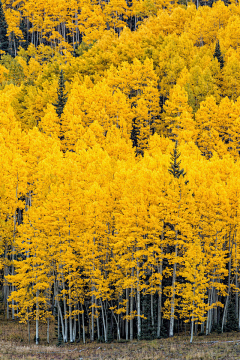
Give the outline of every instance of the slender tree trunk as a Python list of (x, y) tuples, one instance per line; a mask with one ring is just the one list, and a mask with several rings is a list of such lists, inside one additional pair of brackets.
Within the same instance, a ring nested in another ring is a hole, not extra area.
[[(99, 312), (96, 319), (97, 325), (97, 335), (99, 341), (100, 338), (100, 334), (99, 319)], [(97, 298), (96, 300), (96, 306), (97, 304)]]
[(174, 326), (174, 322), (175, 304), (175, 295), (176, 277), (177, 258), (178, 254), (178, 247), (177, 243), (178, 237), (178, 231), (176, 231), (176, 235), (175, 254), (175, 259), (173, 267), (173, 271), (172, 286), (172, 293), (171, 304), (170, 323), (169, 336), (172, 337), (173, 337)]
[[(210, 334), (212, 330), (213, 320), (213, 310), (212, 307), (209, 311), (209, 332)], [(213, 302), (213, 296), (214, 288), (212, 286), (211, 292), (210, 303), (212, 306)]]
[(137, 335), (139, 340), (141, 336), (141, 317), (140, 300), (140, 287), (139, 270), (139, 263), (137, 260)]
[(238, 327), (240, 331), (240, 299), (239, 297), (238, 312), (239, 310), (238, 317)]
[[(131, 315), (130, 320), (130, 340), (133, 340), (133, 317), (132, 319), (133, 313), (133, 285), (131, 285), (130, 301), (130, 317)], [(132, 267), (132, 279), (134, 275), (134, 270)]]
[[(15, 208), (14, 215), (14, 221), (13, 236), (12, 253), (12, 270), (11, 272), (13, 276), (15, 271), (14, 268), (14, 262), (15, 256), (14, 258), (15, 250), (15, 240), (16, 236), (17, 220), (17, 211)], [(18, 197), (18, 173), (17, 176), (17, 180), (15, 197), (16, 205), (17, 207)], [(14, 300), (12, 300), (12, 301), (12, 319), (16, 318), (15, 317), (14, 302)], [(12, 285), (12, 293), (14, 290), (14, 285)]]
[(106, 322), (105, 315), (104, 311), (103, 304), (102, 300), (100, 298), (101, 303), (102, 315), (103, 324), (104, 332), (104, 338), (106, 344), (107, 342), (107, 335)]
[(229, 255), (228, 278), (228, 291), (227, 293), (225, 305), (223, 314), (222, 323), (222, 332), (223, 334), (224, 325), (226, 324), (227, 312), (229, 300), (230, 293), (230, 289), (231, 283), (230, 285), (231, 268), (232, 253), (231, 238), (231, 231), (230, 229), (229, 238)]
[(194, 330), (193, 332), (194, 328), (194, 320), (192, 315), (191, 326), (191, 334), (190, 343), (194, 342), (193, 341), (193, 336)]
[[(210, 334), (209, 333), (209, 324), (210, 314), (208, 309), (208, 311), (206, 325), (206, 335)], [(210, 295), (210, 290), (209, 288), (208, 299), (208, 306), (212, 305), (211, 304)]]
[(58, 307), (58, 340), (60, 336), (60, 312)]
[(66, 335), (66, 334), (63, 318), (62, 311), (58, 300), (58, 307), (60, 320), (62, 329), (62, 333), (63, 341), (66, 342), (67, 342)]
[[(214, 325), (217, 325), (218, 321), (218, 309), (216, 306), (213, 310), (213, 321)], [(214, 288), (213, 297), (213, 301), (215, 304), (218, 300), (218, 294), (216, 292), (216, 288)]]
[[(69, 329), (70, 341), (72, 344), (73, 340), (73, 331), (72, 316), (72, 307), (73, 306), (69, 305)], [(71, 301), (70, 298), (69, 301)]]
[[(9, 286), (6, 281), (4, 281), (3, 286), (3, 290), (4, 308), (5, 316), (9, 319), (8, 300), (9, 292)], [(7, 250), (5, 247), (4, 256), (5, 261), (4, 264), (4, 279), (6, 279), (6, 277), (9, 273), (9, 267), (6, 265), (7, 261)]]
[[(126, 305), (126, 315), (128, 318), (129, 312), (129, 289), (126, 289), (126, 302), (127, 300)], [(128, 336), (129, 336), (128, 332), (129, 328), (128, 319), (126, 319), (125, 322), (125, 330), (126, 340), (128, 340)]]
[(77, 324), (77, 320), (76, 315), (74, 315), (74, 319), (73, 330), (73, 342), (77, 341), (76, 340), (76, 334)]
[(28, 317), (27, 321), (28, 325), (28, 344), (30, 344), (30, 327), (29, 312), (29, 308), (27, 308)]
[[(73, 340), (73, 330), (72, 315), (72, 308), (71, 303), (70, 303), (69, 304), (69, 325), (70, 341), (72, 344)], [(71, 302), (71, 298), (70, 289), (69, 291), (69, 302), (70, 302)], [(69, 286), (70, 288), (70, 285)]]
[(83, 342), (85, 345), (85, 327), (84, 314), (83, 307), (81, 303), (82, 313), (82, 320), (83, 334)]
[(153, 308), (154, 303), (153, 305), (154, 296), (155, 295), (151, 294), (151, 319), (152, 327), (154, 327), (154, 306)]
[(112, 309), (112, 313), (113, 317), (115, 320), (117, 327), (117, 338), (118, 342), (121, 338), (120, 339), (120, 334), (119, 321), (118, 321), (116, 316), (114, 312), (113, 311)]
[(236, 272), (235, 277), (235, 284), (236, 288), (235, 299), (235, 305), (236, 319), (240, 320), (239, 319), (239, 313), (238, 309), (239, 303), (239, 293), (238, 288), (239, 290), (238, 277), (238, 272), (237, 255), (237, 246), (236, 239), (237, 237), (235, 233), (235, 261), (236, 265), (235, 274)]
[(94, 299), (94, 295), (92, 295), (92, 307), (91, 322), (91, 341), (94, 341), (94, 308), (95, 310), (94, 303), (95, 305)]
[(79, 334), (78, 338), (80, 342), (81, 336), (81, 329), (80, 318), (80, 314), (79, 310), (80, 312), (79, 301), (78, 304), (78, 330)]
[(65, 281), (63, 278), (63, 303), (64, 313), (65, 329), (64, 342), (67, 342), (68, 340), (68, 327), (67, 310), (66, 298), (65, 291)]
[(50, 341), (49, 340), (49, 327), (50, 323), (49, 325), (50, 322), (48, 317), (47, 319), (47, 341), (48, 345)]
[(40, 344), (39, 343), (39, 304), (38, 300), (39, 294), (39, 290), (37, 290), (36, 297), (36, 345)]
[[(161, 312), (162, 314), (162, 270), (163, 272), (162, 258), (160, 262), (159, 270), (158, 270), (161, 276), (160, 291), (159, 289), (158, 300), (158, 317), (157, 332), (157, 336), (159, 339), (161, 332), (161, 328), (162, 316)], [(161, 239), (163, 242), (163, 237), (164, 235), (162, 230)], [(163, 254), (163, 250), (161, 245), (161, 254)]]
[[(7, 320), (9, 320), (9, 303), (7, 300)], [(10, 289), (10, 288), (11, 287), (7, 286), (7, 298), (8, 300)]]

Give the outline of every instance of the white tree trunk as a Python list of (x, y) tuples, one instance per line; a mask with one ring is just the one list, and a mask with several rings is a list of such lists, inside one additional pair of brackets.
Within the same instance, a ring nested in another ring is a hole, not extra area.
[(47, 318), (47, 342), (49, 345), (50, 340), (49, 342), (49, 321), (50, 323), (49, 318)]
[[(129, 289), (126, 289), (126, 302), (127, 300), (126, 305), (126, 316), (130, 315), (129, 314)], [(125, 326), (126, 340), (128, 340), (128, 336), (129, 336), (128, 332), (129, 326), (127, 318), (125, 321)]]
[(194, 322), (193, 317), (192, 315), (191, 326), (191, 334), (190, 343), (194, 342), (193, 341), (193, 334), (194, 330), (193, 332), (194, 328)]
[(94, 295), (92, 295), (92, 308), (91, 323), (91, 341), (94, 341), (94, 308), (95, 310), (94, 305)]
[[(176, 268), (177, 264), (176, 263), (178, 252), (178, 246), (176, 242), (175, 249), (175, 259), (173, 267), (173, 271), (172, 286), (172, 292), (171, 305), (170, 322), (169, 336), (172, 337), (173, 337), (174, 327), (174, 322), (175, 304), (175, 295), (176, 277)], [(177, 239), (177, 232), (176, 234), (176, 241)]]
[(227, 313), (229, 300), (231, 284), (230, 285), (231, 268), (232, 253), (231, 238), (231, 231), (230, 229), (229, 238), (229, 258), (228, 275), (228, 293), (227, 293), (225, 305), (224, 310), (222, 322), (222, 334), (223, 332), (224, 326), (226, 323), (227, 317)]
[(63, 279), (63, 291), (64, 289), (63, 297), (63, 301), (64, 313), (65, 329), (64, 338), (64, 342), (67, 342), (68, 340), (68, 327), (67, 310), (66, 298), (65, 291), (65, 282)]
[(82, 313), (82, 320), (83, 334), (83, 342), (85, 345), (85, 327), (84, 314), (83, 307), (81, 303)]
[(37, 290), (36, 297), (36, 345), (40, 344), (39, 343), (39, 304), (38, 302), (39, 290)]
[(140, 339), (141, 333), (141, 317), (140, 300), (140, 287), (139, 270), (139, 264), (137, 260), (137, 333), (138, 339)]
[(102, 300), (100, 298), (101, 303), (102, 315), (103, 322), (104, 334), (104, 339), (107, 344), (107, 334), (106, 323), (104, 311)]
[[(162, 317), (161, 313), (162, 309), (162, 279), (161, 281), (160, 288), (158, 296), (158, 317), (157, 332), (157, 336), (159, 339), (161, 332), (161, 327)], [(161, 276), (161, 280), (162, 278), (162, 274), (163, 268), (162, 261), (161, 259), (160, 265), (158, 270)], [(162, 233), (161, 238), (163, 242), (163, 230)], [(162, 245), (161, 247), (161, 254), (163, 254)]]

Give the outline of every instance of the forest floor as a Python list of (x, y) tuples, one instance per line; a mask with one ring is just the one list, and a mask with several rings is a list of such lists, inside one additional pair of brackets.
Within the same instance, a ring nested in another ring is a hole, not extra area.
[[(94, 342), (85, 344), (79, 343), (69, 344), (59, 347), (56, 346), (57, 340), (53, 338), (49, 340), (52, 345), (46, 345), (46, 325), (40, 326), (40, 345), (33, 345), (34, 329), (32, 324), (31, 344), (27, 344), (27, 326), (13, 321), (0, 321), (0, 360), (16, 360), (32, 360), (40, 359), (49, 360), (85, 360), (90, 359), (99, 360), (103, 359), (120, 360), (148, 360), (152, 359), (157, 360), (206, 360), (212, 359), (217, 360), (225, 360), (240, 359), (240, 333), (212, 334), (208, 336), (196, 336), (192, 344), (189, 343), (190, 337), (182, 335), (171, 338), (149, 341), (115, 342), (107, 344)], [(51, 332), (54, 333), (53, 327)]]

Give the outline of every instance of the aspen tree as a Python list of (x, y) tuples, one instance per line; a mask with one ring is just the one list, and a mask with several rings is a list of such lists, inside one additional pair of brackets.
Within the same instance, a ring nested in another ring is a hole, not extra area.
[(177, 286), (176, 293), (182, 298), (180, 303), (179, 310), (180, 316), (185, 318), (185, 321), (189, 321), (189, 316), (191, 320), (191, 335), (190, 342), (192, 343), (193, 339), (194, 329), (194, 323), (203, 323), (206, 319), (207, 305), (205, 302), (208, 285), (209, 280), (207, 276), (206, 271), (207, 260), (202, 248), (200, 239), (196, 234), (194, 240), (194, 234), (191, 240), (191, 244), (187, 244), (186, 249), (184, 256), (184, 263), (182, 271), (180, 271), (180, 275), (186, 279), (186, 283)]
[[(185, 90), (178, 85), (176, 85), (171, 92), (169, 100), (167, 100), (164, 106), (165, 113), (162, 114), (162, 118), (164, 122), (166, 134), (171, 138), (175, 139), (177, 137), (180, 142), (182, 138), (187, 140), (187, 138), (194, 140), (195, 136), (195, 126), (192, 116), (192, 110), (188, 103), (188, 96)], [(187, 134), (184, 133), (187, 132)]]
[(223, 70), (223, 91), (224, 95), (229, 97), (230, 99), (235, 100), (239, 97), (240, 94), (239, 89), (239, 63), (237, 58), (235, 54), (233, 54), (228, 60)]
[(196, 123), (198, 131), (198, 136), (197, 143), (202, 152), (207, 158), (211, 157), (214, 148), (214, 144), (216, 140), (216, 135), (214, 127), (215, 119), (219, 110), (214, 97), (207, 97), (206, 101), (202, 102), (199, 109), (196, 114)]

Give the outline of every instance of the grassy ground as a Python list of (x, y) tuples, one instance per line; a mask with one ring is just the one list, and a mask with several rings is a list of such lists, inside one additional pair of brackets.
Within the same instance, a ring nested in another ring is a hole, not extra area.
[[(41, 359), (50, 360), (68, 360), (107, 359), (116, 360), (120, 359), (131, 360), (137, 359), (142, 360), (151, 360), (149, 359), (164, 360), (182, 359), (187, 360), (204, 360), (219, 359), (225, 360), (240, 359), (240, 333), (228, 333), (221, 335), (214, 334), (207, 336), (195, 337), (193, 344), (189, 344), (189, 337), (183, 336), (177, 336), (173, 338), (149, 341), (136, 341), (124, 343), (113, 343), (107, 344), (89, 343), (84, 345), (81, 343), (58, 347), (54, 345), (46, 346), (46, 326), (42, 325), (40, 329), (40, 334), (41, 344), (37, 346), (33, 344), (34, 330), (34, 326), (32, 329), (31, 344), (27, 344), (27, 330), (25, 325), (12, 321), (0, 321), (0, 360), (18, 359), (31, 360)], [(50, 342), (56, 345), (56, 339), (52, 338)]]

